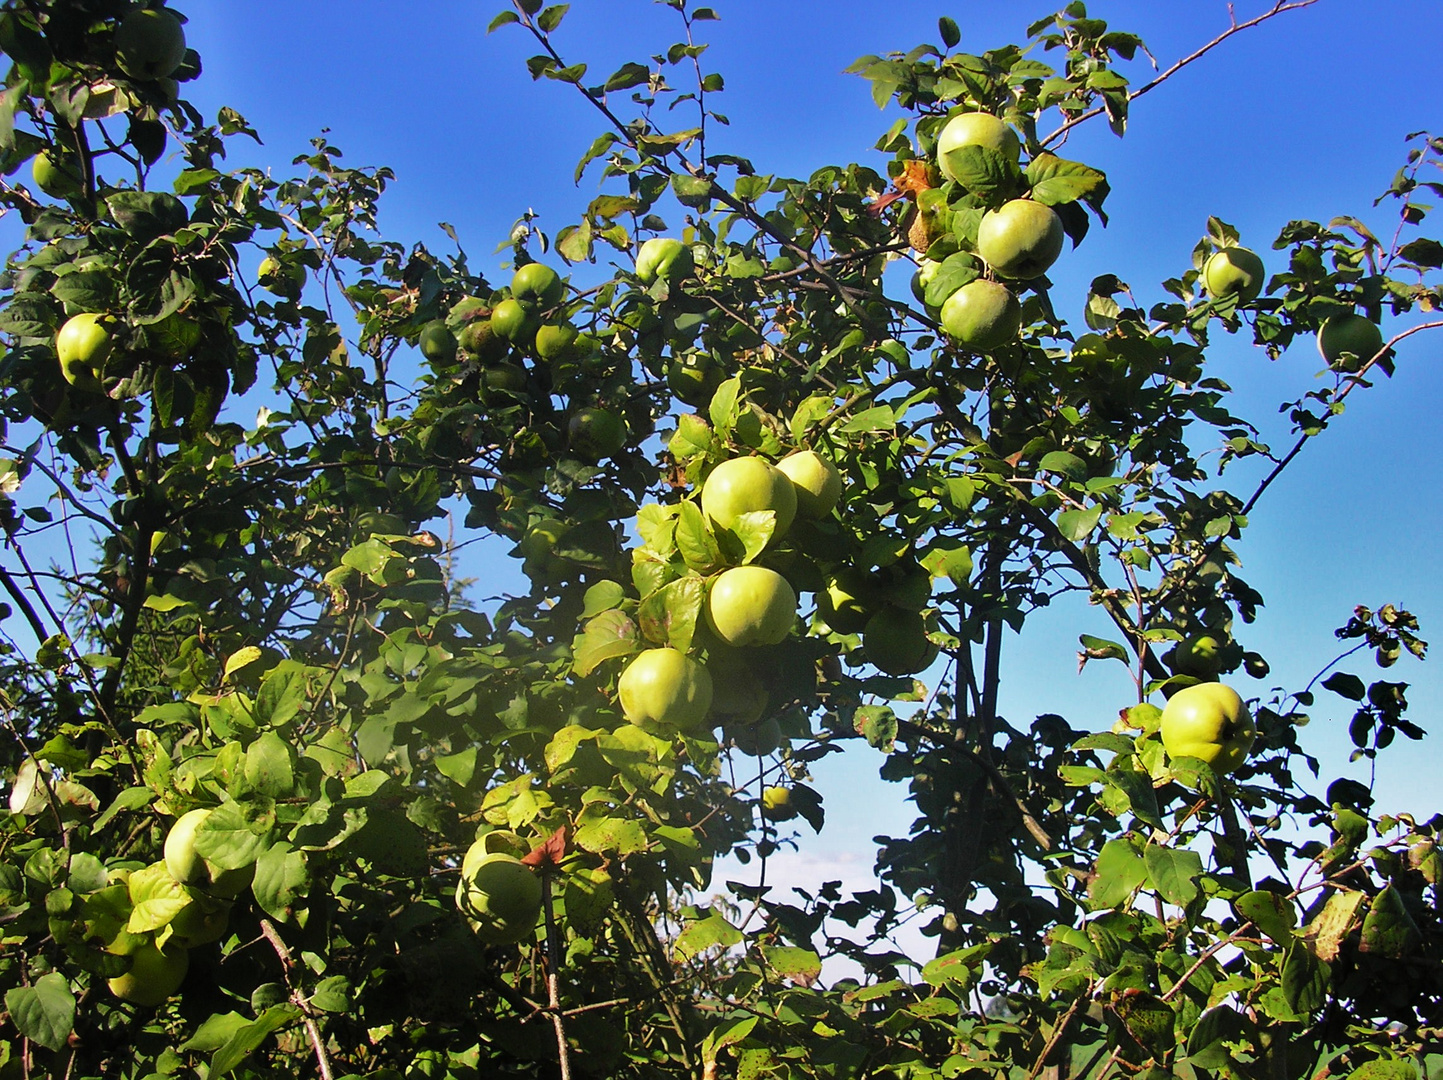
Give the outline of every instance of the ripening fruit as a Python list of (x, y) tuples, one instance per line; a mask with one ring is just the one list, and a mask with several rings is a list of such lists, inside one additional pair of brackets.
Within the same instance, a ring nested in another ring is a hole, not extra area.
[(1235, 295), (1241, 304), (1255, 299), (1260, 294), (1264, 284), (1266, 272), (1262, 261), (1252, 250), (1232, 245), (1212, 254), (1204, 265), (1201, 277), (1204, 290), (1216, 300)]
[(1357, 372), (1383, 349), (1384, 342), (1380, 328), (1364, 316), (1354, 312), (1331, 317), (1324, 322), (1317, 336), (1319, 352), (1331, 368), (1347, 372)]
[(168, 10), (136, 7), (125, 16), (116, 32), (114, 41), (116, 62), (123, 72), (133, 78), (146, 81), (169, 77), (183, 62), (186, 52), (184, 31), (178, 18)]
[(767, 817), (776, 821), (789, 820), (797, 816), (796, 807), (792, 805), (790, 788), (782, 786), (770, 786), (764, 789), (762, 796), (762, 804)]
[(710, 708), (713, 695), (711, 676), (703, 665), (670, 646), (642, 651), (632, 660), (620, 677), (618, 688), (623, 714), (632, 724), (657, 723), (681, 729), (694, 728), (704, 720)]
[(1204, 633), (1191, 636), (1177, 643), (1167, 654), (1166, 661), (1174, 672), (1200, 679), (1210, 679), (1218, 675), (1223, 666), (1225, 643), (1217, 634)]
[(870, 663), (884, 673), (895, 676), (905, 676), (915, 674), (925, 669), (935, 657), (936, 649), (927, 637), (924, 619), (921, 613), (887, 605), (871, 616), (862, 632), (862, 639), (866, 657)]
[(540, 325), (540, 320), (533, 310), (514, 298), (501, 300), (492, 311), (490, 325), (495, 334), (512, 342), (524, 344), (532, 339)]
[(101, 389), (98, 376), (113, 348), (113, 341), (110, 329), (114, 324), (106, 315), (94, 313), (81, 313), (72, 317), (61, 327), (56, 340), (56, 353), (65, 379), (77, 388), (96, 390)]
[(47, 150), (42, 150), (34, 158), (32, 164), (32, 176), (39, 190), (54, 198), (67, 199), (79, 196), (84, 189), (77, 165), (70, 159), (52, 154)]
[(249, 885), (254, 875), (254, 864), (238, 868), (224, 869), (215, 866), (203, 858), (195, 849), (195, 840), (198, 829), (213, 812), (206, 807), (189, 811), (177, 820), (168, 833), (164, 845), (164, 858), (167, 870), (177, 881), (200, 889), (218, 897), (233, 899)]
[(660, 278), (673, 287), (693, 273), (694, 269), (694, 258), (691, 248), (675, 238), (657, 237), (645, 241), (637, 254), (636, 275), (646, 285)]
[(1205, 682), (1177, 690), (1165, 705), (1160, 722), (1160, 733), (1164, 747), (1170, 757), (1195, 757), (1207, 763), (1220, 775), (1231, 773), (1244, 762), (1255, 738), (1256, 730), (1250, 713), (1239, 694), (1228, 686), (1214, 682)]
[(568, 436), (570, 449), (580, 457), (593, 463), (615, 456), (625, 448), (628, 437), (626, 422), (621, 416), (607, 409), (589, 407), (578, 410), (568, 421)]
[(576, 326), (563, 322), (543, 323), (536, 331), (534, 345), (537, 356), (544, 360), (551, 362), (566, 360), (573, 356), (579, 334)]
[(938, 164), (944, 176), (952, 180), (958, 179), (949, 160), (951, 153), (963, 147), (975, 145), (995, 150), (1010, 160), (1016, 161), (1021, 151), (1020, 139), (1011, 127), (997, 117), (984, 113), (964, 113), (950, 119), (939, 134), (937, 146)]
[(511, 285), (512, 296), (521, 303), (543, 310), (553, 307), (563, 299), (565, 291), (564, 284), (554, 269), (539, 263), (530, 263), (515, 271)]
[(1035, 278), (1045, 273), (1060, 255), (1064, 244), (1065, 234), (1061, 218), (1049, 207), (1030, 199), (1015, 199), (984, 215), (979, 225), (976, 247), (977, 254), (1001, 277), (1023, 280)]
[(720, 529), (731, 529), (741, 514), (769, 510), (775, 513), (774, 541), (783, 537), (798, 511), (795, 485), (784, 473), (760, 457), (749, 456), (730, 459), (715, 467), (704, 482), (701, 498), (701, 510)]
[(418, 340), (419, 349), (425, 359), (434, 363), (449, 364), (455, 360), (458, 347), (457, 337), (447, 328), (444, 320), (436, 319), (426, 324), (422, 329)]
[(795, 487), (797, 511), (802, 517), (817, 520), (829, 517), (840, 499), (843, 488), (841, 473), (832, 461), (811, 450), (802, 450), (789, 455), (778, 462), (776, 468), (790, 479)]
[(512, 944), (522, 940), (533, 932), (541, 913), (542, 887), (538, 876), (514, 855), (501, 852), (487, 852), (484, 836), (469, 848), (463, 860), (456, 898), (457, 906), (468, 918), (478, 937), (490, 944)]
[(750, 565), (728, 569), (717, 576), (708, 593), (706, 611), (708, 625), (723, 642), (736, 647), (779, 644), (788, 634), (795, 620), (797, 609), (797, 594), (783, 576), (768, 568)]
[(150, 1007), (159, 1006), (178, 990), (188, 970), (189, 952), (178, 944), (168, 944), (164, 950), (157, 948), (153, 941), (148, 941), (130, 954), (132, 963), (130, 969), (122, 974), (108, 980), (107, 986), (115, 996), (130, 1003)]
[(976, 352), (990, 352), (1016, 340), (1022, 324), (1021, 306), (1015, 295), (1005, 285), (979, 278), (963, 286), (946, 299), (941, 308), (940, 319), (943, 329), (959, 344)]
[(861, 632), (880, 602), (877, 581), (873, 575), (855, 568), (846, 568), (828, 581), (826, 588), (817, 594), (819, 613), (828, 626), (837, 633), (852, 634)]

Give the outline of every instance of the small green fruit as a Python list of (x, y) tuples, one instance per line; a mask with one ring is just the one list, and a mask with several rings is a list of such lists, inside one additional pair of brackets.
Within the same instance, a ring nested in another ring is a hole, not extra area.
[(796, 490), (797, 511), (802, 517), (817, 520), (829, 517), (841, 498), (843, 487), (841, 473), (832, 461), (811, 450), (796, 451), (779, 461), (776, 468), (791, 480)]
[(962, 287), (948, 297), (941, 307), (940, 321), (945, 331), (960, 345), (977, 352), (989, 352), (1011, 343), (1017, 339), (1022, 323), (1021, 305), (1012, 291), (1000, 283), (978, 278)]
[(444, 320), (438, 319), (427, 323), (422, 329), (418, 342), (420, 351), (424, 358), (432, 363), (447, 364), (453, 363), (457, 355), (458, 343), (457, 338), (447, 327)]
[(1195, 757), (1207, 763), (1220, 775), (1231, 773), (1244, 762), (1255, 738), (1256, 730), (1253, 720), (1241, 697), (1232, 688), (1217, 682), (1203, 682), (1176, 691), (1165, 705), (1160, 722), (1160, 733), (1164, 747), (1170, 757)]
[(937, 650), (927, 638), (924, 619), (920, 613), (888, 605), (876, 612), (868, 621), (862, 633), (863, 644), (867, 659), (882, 672), (895, 676), (913, 675), (925, 669), (935, 657)]
[(843, 634), (861, 633), (880, 602), (878, 585), (873, 575), (855, 568), (848, 568), (841, 571), (827, 583), (826, 588), (817, 594), (819, 612), (823, 620), (833, 631)]
[(577, 411), (568, 422), (568, 436), (570, 449), (585, 460), (596, 462), (615, 456), (626, 447), (628, 436), (626, 424), (622, 417), (606, 409), (588, 407)]
[(490, 316), (476, 319), (465, 325), (458, 336), (458, 345), (467, 355), (484, 364), (502, 360), (512, 351), (509, 341), (498, 333)]
[(1191, 636), (1177, 643), (1167, 656), (1167, 661), (1174, 672), (1200, 679), (1212, 679), (1223, 669), (1225, 642), (1216, 635), (1207, 633)]
[(712, 678), (704, 666), (676, 649), (664, 647), (644, 650), (634, 658), (623, 672), (618, 683), (619, 698), (624, 717), (633, 724), (659, 724), (685, 730), (696, 727), (705, 719), (710, 709), (713, 695)]
[(777, 644), (787, 637), (795, 620), (797, 609), (796, 593), (786, 579), (771, 569), (753, 565), (730, 568), (716, 577), (708, 594), (706, 609), (707, 624), (723, 642), (736, 647)]
[(568, 323), (545, 323), (537, 329), (534, 345), (536, 353), (540, 358), (549, 362), (556, 362), (573, 358), (578, 337), (577, 328)]
[(515, 271), (511, 285), (512, 296), (521, 303), (543, 310), (555, 307), (564, 298), (565, 286), (556, 271), (540, 263), (530, 263)]
[(1348, 313), (1327, 319), (1316, 336), (1319, 352), (1331, 368), (1346, 372), (1357, 372), (1382, 351), (1384, 343), (1381, 331), (1377, 325), (1361, 314)]
[(984, 215), (979, 225), (976, 247), (977, 254), (1000, 276), (1013, 279), (1025, 280), (1039, 277), (1053, 264), (1062, 251), (1065, 235), (1061, 218), (1049, 207), (1029, 199), (1015, 199)]
[(168, 944), (164, 950), (157, 948), (153, 942), (148, 942), (130, 954), (132, 962), (130, 969), (124, 973), (108, 980), (107, 986), (116, 997), (133, 1004), (149, 1007), (157, 1007), (177, 992), (188, 970), (189, 954), (185, 948), (177, 944)]
[(760, 457), (750, 456), (730, 459), (716, 466), (708, 476), (702, 488), (701, 510), (720, 529), (730, 529), (743, 513), (771, 510), (776, 519), (773, 541), (780, 539), (791, 525), (797, 510), (796, 486), (784, 473)]
[(1231, 245), (1212, 254), (1205, 264), (1201, 276), (1202, 284), (1208, 295), (1216, 300), (1234, 295), (1241, 304), (1255, 299), (1261, 292), (1265, 281), (1266, 273), (1262, 260), (1251, 250)]
[(61, 328), (56, 338), (56, 352), (65, 380), (80, 389), (97, 391), (101, 388), (98, 376), (113, 348), (112, 328), (115, 324), (107, 315), (94, 313), (82, 313), (71, 317)]
[(941, 263), (924, 258), (920, 260), (918, 268), (912, 277), (910, 286), (913, 296), (919, 304), (926, 306), (926, 289), (940, 268)]
[(181, 64), (186, 54), (185, 35), (179, 19), (171, 12), (162, 8), (150, 9), (136, 7), (126, 15), (117, 29), (114, 42), (116, 63), (131, 78), (147, 81), (169, 77)]
[(702, 408), (709, 404), (714, 393), (723, 380), (723, 372), (711, 358), (703, 355), (689, 354), (673, 358), (668, 364), (666, 378), (668, 387), (679, 400), (694, 408)]
[(42, 150), (34, 158), (32, 164), (32, 177), (42, 192), (56, 199), (71, 199), (79, 196), (84, 190), (78, 167), (71, 159), (52, 154), (47, 150)]
[(660, 277), (673, 287), (691, 275), (694, 270), (694, 257), (690, 248), (677, 239), (666, 237), (657, 237), (648, 240), (642, 245), (638, 253), (636, 268), (637, 278), (648, 285)]
[(533, 933), (541, 913), (542, 887), (539, 877), (515, 856), (502, 852), (489, 852), (483, 837), (472, 845), (463, 859), (456, 899), (458, 907), (468, 918), (478, 937), (489, 944), (513, 944)]
[(532, 341), (540, 325), (540, 320), (533, 310), (514, 298), (501, 300), (492, 311), (490, 323), (494, 332), (502, 338), (512, 342), (524, 345)]
[(950, 119), (939, 134), (937, 146), (938, 164), (946, 179), (958, 180), (950, 160), (952, 152), (967, 146), (982, 146), (996, 151), (1009, 160), (1017, 161), (1021, 150), (1020, 139), (1010, 126), (997, 117), (984, 113), (963, 113)]

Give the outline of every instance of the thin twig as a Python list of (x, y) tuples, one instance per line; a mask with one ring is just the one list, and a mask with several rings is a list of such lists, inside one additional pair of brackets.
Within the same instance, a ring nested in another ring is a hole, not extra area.
[(566, 1035), (564, 1016), (560, 1008), (559, 973), (561, 958), (561, 936), (552, 901), (552, 874), (544, 871), (541, 875), (542, 893), (542, 905), (546, 928), (546, 983), (548, 999), (548, 1013), (555, 1031), (559, 1060), (559, 1069), (561, 1080), (570, 1080), (571, 1073), (569, 1051)]

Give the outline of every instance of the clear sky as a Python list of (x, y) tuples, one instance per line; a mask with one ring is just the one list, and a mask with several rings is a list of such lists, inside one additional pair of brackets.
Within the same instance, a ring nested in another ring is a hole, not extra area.
[[(446, 248), (436, 221), (454, 224), (475, 265), (488, 272), (500, 265), (491, 253), (518, 215), (533, 208), (549, 232), (573, 221), (596, 188), (594, 175), (573, 186), (573, 164), (602, 127), (572, 88), (529, 78), (523, 61), (536, 50), (520, 28), (484, 32), (501, 3), (466, 0), (176, 0), (207, 70), (187, 94), (207, 116), (230, 104), (262, 132), (264, 147), (237, 146), (232, 162), (284, 168), (323, 127), (351, 164), (392, 166), (399, 178), (382, 203), (386, 238)], [(1401, 163), (1407, 132), (1443, 129), (1443, 67), (1436, 62), (1443, 18), (1432, 0), (1322, 0), (1236, 37), (1135, 104), (1128, 138), (1118, 141), (1100, 123), (1079, 130), (1064, 152), (1110, 174), (1112, 224), (1066, 255), (1053, 274), (1057, 309), (1077, 318), (1091, 277), (1110, 271), (1132, 285), (1145, 307), (1163, 298), (1156, 282), (1183, 272), (1210, 213), (1235, 224), (1275, 272), (1283, 265), (1270, 243), (1287, 219), (1354, 214), (1390, 236), (1395, 218), (1371, 205)], [(1239, 548), (1248, 580), (1266, 596), (1267, 608), (1243, 640), (1271, 660), (1274, 674), (1264, 684), (1238, 676), (1245, 695), (1276, 685), (1299, 688), (1337, 652), (1331, 633), (1357, 604), (1399, 603), (1421, 616), (1424, 638), (1443, 634), (1443, 594), (1438, 575), (1443, 332), (1409, 339), (1394, 380), (1350, 399), (1348, 415), (1296, 463), (1260, 506)], [(728, 82), (718, 106), (733, 122), (710, 146), (751, 157), (761, 171), (805, 176), (823, 163), (884, 161), (871, 147), (894, 118), (873, 106), (866, 82), (841, 72), (857, 56), (937, 41), (936, 18), (951, 13), (962, 27), (962, 50), (980, 51), (1022, 38), (1024, 25), (1049, 11), (1047, 3), (820, 0), (715, 0), (722, 21), (699, 26), (712, 47), (703, 64)], [(1060, 605), (1009, 644), (1002, 698), (1004, 714), (1023, 727), (1040, 712), (1061, 712), (1080, 727), (1106, 727), (1131, 686), (1117, 665), (1075, 673), (1076, 635), (1108, 632), (1105, 619), (1077, 605)], [(847, 762), (827, 761), (820, 779), (834, 824), (795, 875), (853, 877), (871, 863), (868, 836), (905, 830), (911, 817), (901, 790), (873, 780), (878, 759), (861, 745)], [(644, 61), (681, 37), (676, 15), (644, 0), (577, 0), (556, 40), (568, 62), (586, 61), (596, 81), (627, 60)], [(1322, 364), (1306, 343), (1276, 362), (1220, 336), (1221, 373), (1243, 393), (1237, 411), (1257, 422), (1275, 447), (1285, 442), (1276, 404), (1306, 392)], [(1221, 0), (1133, 0), (1090, 4), (1090, 13), (1143, 36), (1164, 68), (1227, 29), (1229, 7)], [(1427, 742), (1396, 749), (1382, 764), (1382, 805), (1430, 813), (1443, 808), (1429, 772), (1439, 752)], [(1336, 768), (1346, 768), (1346, 708), (1322, 696), (1306, 742)], [(1411, 718), (1432, 729), (1443, 686), (1427, 665), (1405, 660), (1390, 677), (1413, 682)], [(1264, 11), (1270, 0), (1237, 0), (1240, 21)], [(1390, 333), (1421, 320), (1416, 314), (1384, 325)], [(1135, 83), (1149, 77), (1142, 60), (1132, 70)]]

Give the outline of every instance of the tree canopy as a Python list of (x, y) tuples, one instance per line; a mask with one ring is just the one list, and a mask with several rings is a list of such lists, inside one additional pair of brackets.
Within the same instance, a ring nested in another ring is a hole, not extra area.
[[(906, 115), (878, 138), (886, 165), (822, 164), (804, 179), (769, 174), (715, 143), (722, 76), (708, 69), (703, 36), (714, 10), (671, 0), (681, 41), (603, 76), (571, 53), (564, 6), (517, 0), (491, 27), (533, 41), (532, 78), (564, 84), (594, 108), (599, 132), (576, 168), (601, 186), (562, 229), (523, 218), (502, 245), (513, 265), (489, 279), (468, 256), (381, 236), (376, 224), (389, 170), (349, 167), (325, 135), (285, 173), (227, 166), (227, 147), (257, 134), (235, 110), (204, 118), (184, 97), (202, 69), (178, 11), (117, 0), (6, 0), (0, 42), (10, 64), (0, 105), (0, 203), (27, 227), (0, 283), (1, 756), (10, 802), (0, 821), (0, 1076), (516, 1076), (1236, 1078), (1437, 1076), (1443, 1008), (1443, 815), (1377, 813), (1369, 786), (1321, 771), (1302, 730), (1316, 701), (1345, 710), (1360, 759), (1424, 738), (1392, 667), (1426, 653), (1417, 619), (1401, 606), (1343, 608), (1337, 655), (1305, 687), (1274, 687), (1238, 550), (1275, 480), (1363, 394), (1438, 338), (1443, 245), (1428, 236), (1443, 139), (1418, 132), (1379, 189), (1386, 230), (1349, 213), (1249, 240), (1215, 217), (1149, 309), (1113, 274), (1061, 305), (1047, 272), (1109, 221), (1106, 163), (1064, 157), (1068, 133), (1085, 124), (1126, 132), (1130, 103), (1208, 51), (1135, 82), (1142, 41), (1072, 4), (1029, 25), (1025, 42), (967, 54), (949, 17), (932, 45), (859, 59), (851, 70)], [(1079, 635), (1080, 663), (1124, 665), (1136, 690), (1108, 731), (998, 710), (999, 665), (1035, 613), (1065, 594), (1085, 597), (1112, 630)], [(838, 753), (869, 755), (918, 811), (908, 835), (877, 838), (877, 889), (771, 889), (765, 861), (827, 827), (812, 770)], [(1288, 402), (1288, 441), (1270, 447), (1209, 362), (1210, 346), (1235, 335), (1269, 357), (1314, 341), (1320, 358)], [(456, 555), (475, 542), (506, 544), (528, 587), (485, 603)], [(917, 921), (936, 948), (905, 956), (888, 939)], [(725, 857), (764, 868), (755, 883), (713, 879)], [(1301, 5), (1280, 2), (1213, 44)]]

